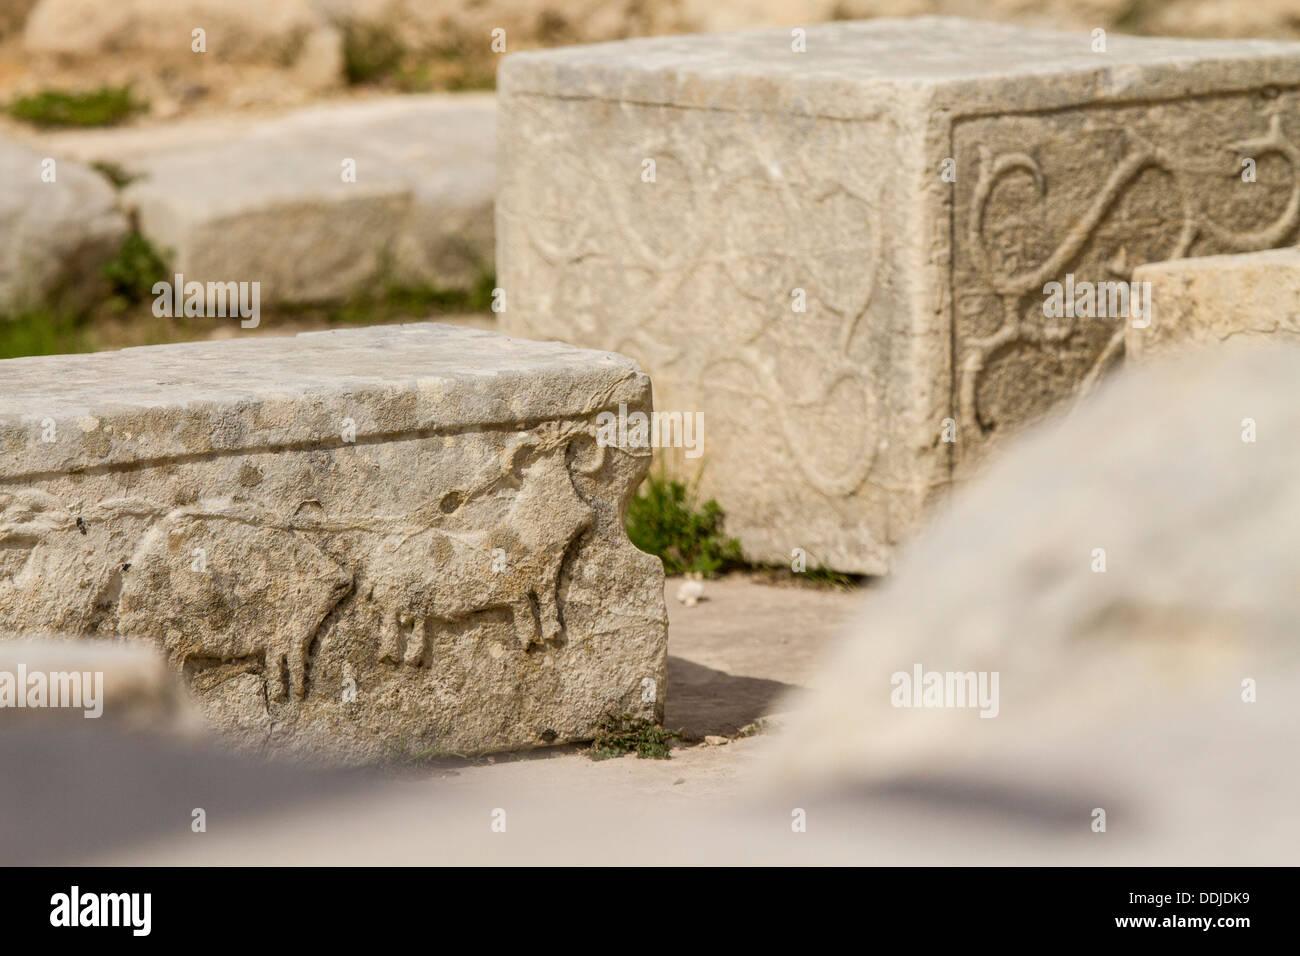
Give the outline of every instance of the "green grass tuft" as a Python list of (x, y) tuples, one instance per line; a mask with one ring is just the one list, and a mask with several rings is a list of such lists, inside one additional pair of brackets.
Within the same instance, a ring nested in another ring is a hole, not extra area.
[(379, 25), (355, 25), (346, 29), (344, 35), (344, 72), (347, 82), (354, 86), (377, 86), (406, 92), (490, 90), (495, 87), (497, 56), (479, 38), (452, 34), (443, 37), (436, 45), (419, 48), (408, 47), (388, 29)]
[(162, 254), (140, 233), (133, 231), (127, 236), (118, 252), (102, 265), (102, 272), (109, 283), (111, 291), (109, 306), (120, 311), (128, 305), (141, 302), (153, 295), (152, 290), (155, 283), (168, 278), (168, 267)]
[(819, 564), (801, 573), (804, 580), (815, 585), (842, 590), (853, 590), (858, 587), (858, 581), (851, 575), (833, 570), (823, 565)]
[(106, 87), (86, 93), (72, 93), (60, 91), (46, 91), (19, 99), (10, 104), (8, 110), (14, 118), (42, 127), (100, 127), (120, 124), (136, 113), (147, 110), (149, 104), (134, 100), (129, 86), (121, 87)]
[(6, 359), (37, 355), (48, 355), (90, 351), (83, 320), (76, 316), (59, 313), (46, 309), (26, 311), (10, 317), (0, 316), (0, 359)]
[(340, 303), (308, 304), (283, 303), (275, 307), (275, 314), (319, 317), (333, 324), (364, 325), (396, 321), (402, 319), (419, 319), (445, 314), (490, 312), (493, 290), (496, 286), (495, 274), (485, 270), (469, 289), (444, 288), (425, 285), (400, 285), (387, 280), (377, 281), (378, 291), (363, 291)]
[(138, 177), (127, 172), (120, 164), (109, 161), (98, 161), (91, 163), (91, 167), (105, 176), (116, 189), (122, 189), (138, 178)]
[(684, 738), (682, 733), (661, 728), (648, 719), (623, 714), (607, 716), (600, 725), (588, 754), (592, 760), (603, 760), (636, 753), (638, 758), (659, 759), (671, 759), (669, 744), (672, 740)]
[(744, 563), (740, 543), (735, 539), (726, 537), (723, 530), (723, 513), (717, 502), (711, 499), (697, 506), (692, 492), (683, 483), (651, 474), (628, 506), (626, 525), (628, 536), (637, 548), (660, 558), (668, 576), (694, 572), (708, 578)]

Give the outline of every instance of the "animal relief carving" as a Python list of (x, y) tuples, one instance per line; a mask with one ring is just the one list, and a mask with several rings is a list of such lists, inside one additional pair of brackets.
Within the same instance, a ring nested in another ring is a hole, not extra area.
[(269, 699), (283, 699), (289, 688), (298, 699), (306, 695), (307, 651), (323, 620), (352, 587), (352, 576), (322, 552), (306, 535), (278, 524), (270, 513), (258, 508), (229, 506), (219, 510), (176, 510), (140, 541), (120, 596), (119, 630), (124, 634), (157, 638), (167, 650), (171, 664), (179, 670), (191, 659), (231, 660), (261, 657)]
[[(390, 534), (380, 541), (369, 557), (367, 576), (373, 583), (367, 595), (378, 604), (382, 618), (379, 657), (386, 662), (424, 665), (429, 629), (436, 622), (454, 622), (480, 612), (503, 609), (509, 613), (519, 648), (526, 651), (541, 642), (559, 642), (564, 630), (557, 596), (562, 565), (571, 545), (593, 524), (593, 510), (576, 492), (566, 461), (566, 446), (548, 447), (544, 442), (540, 451), (530, 444), (516, 449), (510, 470), (485, 490), (469, 495), (449, 491), (440, 509), (446, 517), (437, 525), (404, 534)], [(504, 562), (493, 562), (493, 552), (498, 548), (508, 556)]]

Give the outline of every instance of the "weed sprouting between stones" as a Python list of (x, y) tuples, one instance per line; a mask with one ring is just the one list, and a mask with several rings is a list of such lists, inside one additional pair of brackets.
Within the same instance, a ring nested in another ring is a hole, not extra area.
[(359, 293), (342, 302), (325, 304), (280, 303), (271, 310), (276, 315), (319, 318), (331, 324), (362, 325), (454, 313), (490, 313), (496, 280), (492, 271), (481, 272), (469, 288), (445, 288), (428, 285), (404, 285), (380, 278), (376, 284), (378, 291)]
[(168, 278), (168, 268), (164, 256), (139, 231), (132, 231), (127, 236), (118, 252), (102, 265), (102, 273), (109, 283), (111, 292), (108, 307), (119, 311), (128, 305), (141, 302), (153, 295), (152, 289), (155, 283)]
[(724, 535), (722, 508), (712, 499), (697, 505), (693, 491), (680, 482), (651, 474), (628, 506), (626, 523), (627, 534), (636, 548), (661, 558), (666, 575), (698, 573), (707, 578), (743, 564), (743, 556), (739, 541)]
[(135, 181), (138, 177), (128, 172), (121, 164), (110, 161), (98, 161), (90, 163), (91, 167), (108, 179), (115, 189), (121, 190)]
[(648, 719), (625, 714), (607, 716), (600, 724), (588, 755), (593, 760), (603, 760), (636, 753), (638, 758), (661, 759), (670, 759), (670, 741), (684, 739), (683, 732), (664, 729)]
[(344, 73), (349, 84), (356, 85), (375, 83), (397, 73), (401, 68), (406, 51), (401, 43), (388, 31), (378, 27), (363, 25), (351, 25), (344, 31)]
[(88, 334), (97, 316), (121, 312), (150, 298), (154, 283), (167, 277), (167, 265), (163, 256), (139, 232), (131, 231), (113, 257), (101, 264), (101, 272), (107, 284), (108, 296), (93, 303), (60, 301), (38, 308), (21, 310), (9, 315), (0, 315), (0, 359), (93, 351), (95, 347)]
[(45, 308), (20, 312), (10, 316), (0, 316), (0, 359), (92, 351), (86, 339), (86, 331), (83, 317)]
[(422, 49), (411, 49), (385, 27), (374, 25), (355, 25), (344, 31), (344, 73), (348, 83), (354, 86), (378, 86), (409, 92), (424, 92), (439, 89), (454, 91), (490, 90), (495, 87), (495, 55), (484, 51), (476, 38), (455, 35), (445, 36), (438, 45)]
[(836, 571), (819, 562), (803, 571), (795, 571), (786, 565), (755, 565), (750, 569), (754, 580), (770, 585), (783, 586), (795, 586), (843, 591), (853, 591), (870, 585), (872, 579), (867, 576)]
[(472, 756), (452, 749), (440, 741), (446, 736), (445, 731), (435, 738), (438, 742), (431, 746), (415, 749), (404, 735), (397, 740), (388, 742), (385, 763), (392, 768), (403, 770), (415, 770), (435, 767), (449, 761), (455, 761), (473, 764), (486, 762), (484, 758)]
[[(0, 359), (90, 351), (134, 345), (150, 345), (203, 338), (212, 327), (210, 319), (181, 317), (161, 319), (152, 315), (153, 283), (170, 277), (165, 256), (137, 234), (130, 235), (115, 256), (103, 265), (107, 295), (90, 303), (64, 303), (0, 314)], [(314, 305), (276, 304), (263, 311), (264, 324), (269, 327), (282, 319), (297, 329), (323, 324), (352, 327), (401, 321), (417, 321), (447, 314), (480, 313), (490, 315), (491, 294), (496, 278), (484, 272), (470, 289), (388, 285), (380, 292), (367, 294), (342, 303)]]
[(87, 92), (70, 92), (51, 90), (20, 98), (9, 105), (8, 111), (14, 118), (41, 127), (100, 127), (120, 124), (135, 114), (148, 110), (148, 103), (134, 99), (130, 86), (118, 87), (106, 87)]

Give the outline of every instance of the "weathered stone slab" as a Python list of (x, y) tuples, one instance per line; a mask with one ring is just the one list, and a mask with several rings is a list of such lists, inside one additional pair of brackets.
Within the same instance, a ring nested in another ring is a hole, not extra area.
[(661, 563), (631, 546), (621, 526), (624, 505), (649, 466), (646, 455), (597, 445), (595, 416), (610, 405), (649, 408), (647, 376), (624, 357), (447, 326), (424, 324), (0, 362), (0, 629), (148, 639), (165, 648), (208, 717), (243, 742), (267, 748), (360, 758), (431, 752), (480, 752), (584, 739), (608, 711), (660, 717), (666, 663), (666, 624)]
[(1291, 247), (1261, 252), (1192, 258), (1144, 265), (1134, 271), (1135, 280), (1149, 283), (1152, 309), (1149, 326), (1130, 324), (1126, 332), (1126, 354), (1139, 361), (1172, 347), (1210, 346), (1230, 339), (1264, 337), (1293, 340), (1300, 335), (1300, 250)]
[[(1123, 353), (1123, 318), (1046, 318), (1044, 285), (1071, 276), (1090, 283), (1125, 280), (1140, 262), (1286, 245), (1295, 240), (1299, 220), (1300, 46), (1282, 43), (1167, 40), (1109, 36), (1105, 52), (1094, 52), (1092, 37), (959, 20), (920, 18), (808, 27), (805, 52), (793, 52), (790, 30), (632, 41), (510, 56), (501, 67), (498, 275), (510, 301), (503, 320), (509, 332), (619, 350), (638, 359), (653, 377), (660, 409), (704, 410), (708, 423), (701, 490), (718, 498), (751, 557), (788, 562), (795, 547), (840, 570), (876, 573), (889, 570), (894, 546), (914, 529), (927, 504), (1007, 434), (1094, 382)], [(1243, 181), (1243, 157), (1255, 161), (1255, 182)]]
[(283, 63), (293, 61), (314, 34), (329, 28), (328, 22), (309, 0), (125, 0), (107, 5), (88, 0), (40, 0), (27, 20), (23, 46), (30, 52), (65, 55), (81, 55), (97, 53), (156, 54), (183, 54), (191, 51), (192, 30), (204, 28), (213, 53), (228, 61), (260, 59)]
[(259, 281), (262, 303), (336, 301), (372, 288), (377, 281), (448, 288), (469, 288), (493, 267), (495, 104), (489, 95), (431, 95), (386, 98), (312, 107), (257, 121), (219, 117), (164, 126), (33, 135), (49, 155), (116, 164), (133, 180), (122, 192), (122, 204), (136, 215), (142, 233), (167, 254), (173, 269), (198, 282)]

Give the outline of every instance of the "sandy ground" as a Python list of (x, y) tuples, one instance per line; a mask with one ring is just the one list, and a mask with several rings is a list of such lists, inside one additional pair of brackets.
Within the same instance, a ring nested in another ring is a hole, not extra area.
[(735, 576), (705, 583), (705, 601), (688, 608), (674, 599), (678, 584), (670, 580), (667, 588), (670, 622), (669, 688), (665, 704), (665, 725), (693, 736), (732, 735), (761, 718), (771, 715), (780, 705), (781, 696), (806, 682), (818, 653), (841, 632), (862, 598), (854, 593), (828, 589), (770, 586)]

